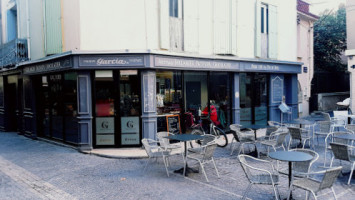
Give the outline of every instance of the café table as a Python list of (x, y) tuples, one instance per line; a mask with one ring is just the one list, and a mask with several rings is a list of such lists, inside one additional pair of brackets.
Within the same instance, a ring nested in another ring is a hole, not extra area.
[[(204, 138), (204, 136), (203, 135), (187, 134), (178, 134), (174, 135), (171, 135), (164, 137), (173, 140), (175, 140), (179, 141), (184, 142), (184, 158), (185, 160), (186, 162), (187, 153), (187, 142), (189, 141), (196, 140), (200, 140)], [(185, 176), (186, 175), (187, 177), (188, 173), (198, 173), (198, 170), (193, 169), (188, 167), (187, 162), (186, 163), (185, 161), (186, 168)], [(183, 174), (184, 168), (183, 166), (182, 168), (174, 171), (176, 173), (178, 173)]]
[[(254, 131), (255, 141), (257, 141), (257, 130), (267, 128), (271, 126), (264, 124), (266, 125), (258, 124), (250, 124), (248, 125), (242, 125), (242, 129), (244, 128), (248, 128), (253, 130)], [(256, 146), (255, 145), (255, 149), (254, 151), (249, 153), (248, 155), (255, 157), (258, 157), (258, 154)]]
[[(292, 177), (292, 162), (300, 162), (312, 160), (313, 158), (311, 155), (303, 152), (289, 151), (277, 151), (275, 152), (270, 152), (268, 156), (272, 159), (274, 159), (280, 161), (284, 161), (288, 162), (288, 172), (289, 186), (290, 188)], [(292, 200), (292, 191), (290, 197)]]

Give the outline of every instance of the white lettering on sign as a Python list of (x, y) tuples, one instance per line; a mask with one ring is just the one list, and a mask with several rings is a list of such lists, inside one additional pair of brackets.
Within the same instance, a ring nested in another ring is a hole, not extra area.
[(266, 65), (256, 64), (252, 64), (251, 67), (251, 69), (258, 70), (279, 70), (279, 66), (275, 65)]
[(156, 57), (155, 60), (155, 65), (158, 66), (164, 66), (181, 67), (185, 67), (204, 68), (209, 68), (213, 69), (217, 68), (232, 69), (233, 66), (236, 69), (240, 68), (239, 67), (237, 64), (233, 65), (232, 66), (232, 62), (217, 61), (205, 60), (207, 61), (196, 60), (188, 59), (190, 60), (182, 59), (170, 58), (166, 58)]
[(119, 64), (123, 65), (124, 64), (129, 64), (129, 62), (125, 60), (121, 59), (103, 59), (101, 58), (97, 60), (97, 65), (108, 65)]

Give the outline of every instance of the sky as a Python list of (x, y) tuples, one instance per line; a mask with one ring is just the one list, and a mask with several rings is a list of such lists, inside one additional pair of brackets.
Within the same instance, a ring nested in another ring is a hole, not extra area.
[(306, 0), (306, 2), (310, 3), (310, 12), (314, 14), (318, 15), (323, 12), (323, 11), (327, 9), (329, 10), (334, 9), (333, 11), (336, 11), (338, 8), (339, 4), (343, 3), (344, 5), (346, 2), (346, 0)]

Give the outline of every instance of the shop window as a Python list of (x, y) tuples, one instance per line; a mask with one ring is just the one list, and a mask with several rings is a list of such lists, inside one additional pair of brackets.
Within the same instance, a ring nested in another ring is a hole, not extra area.
[(230, 116), (231, 116), (230, 110), (231, 112), (230, 101), (230, 94), (231, 90), (230, 85), (231, 87), (230, 77), (228, 73), (220, 73), (216, 72), (218, 73), (210, 73), (209, 84), (209, 85), (210, 107), (214, 106), (216, 109), (216, 114), (211, 112), (215, 109), (210, 109), (211, 113), (210, 112), (211, 118), (214, 114), (215, 124), (221, 126), (219, 127), (225, 128), (229, 127), (229, 126), (231, 122)]
[(265, 125), (267, 124), (268, 114), (268, 80), (267, 82), (268, 77), (266, 74), (250, 73), (240, 73), (240, 89), (239, 87), (240, 95), (240, 124), (245, 125), (256, 124)]
[(200, 117), (202, 112), (200, 111), (208, 110), (207, 105), (208, 107), (208, 92), (207, 85), (208, 87), (207, 76), (207, 72), (185, 72), (184, 75), (184, 86), (185, 96), (184, 94), (185, 100), (185, 110), (191, 113), (197, 121)]
[(77, 112), (77, 75), (74, 71), (70, 73), (65, 73), (64, 76), (64, 86), (63, 90), (64, 106), (64, 110), (65, 130), (65, 138), (67, 142), (75, 143), (79, 143), (78, 131)]
[(50, 93), (50, 97), (52, 101), (51, 104), (51, 119), (52, 137), (61, 140), (63, 140), (63, 114), (64, 116), (63, 109), (63, 94), (62, 79), (62, 75), (60, 74), (49, 75), (50, 85), (49, 83)]
[(4, 106), (4, 84), (3, 79), (4, 81), (3, 76), (0, 76), (0, 107), (3, 108)]

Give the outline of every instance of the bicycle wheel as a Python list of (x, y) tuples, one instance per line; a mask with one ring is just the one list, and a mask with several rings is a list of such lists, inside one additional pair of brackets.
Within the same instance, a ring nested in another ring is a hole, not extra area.
[(225, 132), (221, 129), (217, 127), (213, 127), (213, 129), (214, 133), (213, 133), (216, 137), (216, 142), (219, 147), (226, 147), (228, 144), (228, 140)]
[[(199, 140), (195, 140), (197, 141), (190, 141), (190, 146), (193, 148), (199, 147), (201, 145), (201, 141)], [(196, 135), (203, 135), (205, 134), (201, 131), (203, 130), (197, 129), (193, 129), (191, 132), (191, 134)]]

